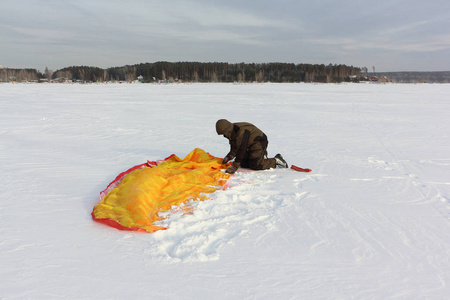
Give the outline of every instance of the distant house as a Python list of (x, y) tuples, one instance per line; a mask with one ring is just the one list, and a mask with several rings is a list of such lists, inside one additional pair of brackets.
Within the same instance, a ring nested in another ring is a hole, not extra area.
[(73, 83), (72, 80), (71, 80), (67, 78), (61, 77), (63, 78), (57, 78), (53, 79), (53, 81), (51, 82), (58, 83)]
[(374, 76), (370, 78), (371, 83), (372, 82), (374, 82), (387, 83), (392, 81), (387, 77), (384, 75), (380, 75), (380, 77)]
[(391, 82), (391, 81), (387, 76), (383, 75), (381, 76), (380, 77), (379, 81), (384, 83)]

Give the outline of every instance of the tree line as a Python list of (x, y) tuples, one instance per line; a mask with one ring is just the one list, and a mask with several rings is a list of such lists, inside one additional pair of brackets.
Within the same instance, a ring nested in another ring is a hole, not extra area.
[(376, 73), (376, 76), (381, 76), (381, 74), (388, 77), (392, 82), (399, 83), (450, 83), (450, 71), (426, 72), (414, 72), (408, 71), (410, 72), (394, 72)]
[(356, 76), (360, 74), (361, 69), (352, 66), (340, 65), (324, 65), (277, 63), (264, 63), (260, 64), (252, 63), (242, 63), (234, 64), (213, 62), (215, 63), (185, 62), (158, 62), (154, 63), (145, 63), (105, 69), (84, 66), (78, 67), (70, 67), (55, 71), (54, 78), (63, 77), (75, 80), (98, 82), (105, 81), (133, 81), (142, 75), (142, 81), (148, 82), (161, 81), (206, 82), (340, 82), (344, 80), (348, 80), (352, 76)]
[(160, 81), (175, 82), (179, 81), (186, 82), (321, 82), (328, 83), (354, 80), (360, 76), (361, 69), (353, 66), (339, 65), (279, 63), (235, 63), (237, 64), (215, 62), (211, 63), (191, 62), (157, 62), (153, 63), (144, 63), (104, 69), (96, 67), (84, 66), (71, 66), (52, 72), (47, 69), (42, 73), (33, 69), (0, 69), (0, 81), (19, 81), (56, 80), (66, 79), (71, 81), (94, 82), (119, 81), (133, 81), (139, 79), (144, 82), (151, 82)]
[(25, 81), (31, 82), (32, 81), (36, 81), (44, 77), (40, 72), (35, 69), (16, 69), (0, 68), (0, 82), (11, 82), (16, 81), (20, 82)]

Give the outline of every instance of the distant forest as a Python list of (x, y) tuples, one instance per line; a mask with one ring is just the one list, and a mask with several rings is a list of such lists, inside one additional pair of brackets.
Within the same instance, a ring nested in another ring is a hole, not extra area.
[(53, 72), (46, 69), (44, 73), (31, 69), (0, 69), (0, 81), (33, 81), (45, 79), (52, 80), (59, 80), (63, 79), (72, 81), (91, 82), (121, 81), (126, 82), (138, 80), (145, 82), (263, 82), (338, 82), (354, 80), (359, 76), (361, 69), (353, 66), (340, 65), (277, 63), (250, 64), (244, 63), (233, 64), (227, 63), (173, 62), (158, 62), (154, 63), (147, 63), (102, 69), (97, 67), (79, 66), (68, 67)]
[(84, 66), (74, 66), (61, 69), (54, 72), (46, 68), (43, 73), (35, 69), (18, 69), (0, 68), (0, 82), (43, 82), (47, 81), (62, 82), (131, 82), (137, 80), (150, 83), (155, 82), (308, 82), (335, 83), (365, 80), (369, 77), (387, 78), (387, 81), (401, 83), (450, 83), (450, 72), (387, 72), (367, 73), (367, 68), (361, 68), (339, 64), (340, 65), (277, 63), (244, 63), (232, 64), (228, 63), (172, 62), (156, 62), (154, 63), (145, 63), (104, 69), (96, 67)]
[(386, 76), (391, 81), (397, 83), (450, 83), (450, 71), (442, 71), (440, 72), (386, 72), (382, 73), (376, 72), (375, 75), (379, 77)]

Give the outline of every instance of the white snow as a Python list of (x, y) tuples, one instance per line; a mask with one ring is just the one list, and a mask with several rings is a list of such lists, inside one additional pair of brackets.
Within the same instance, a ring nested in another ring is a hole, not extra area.
[[(337, 85), (291, 84), (199, 84), (161, 85), (143, 84), (55, 85), (0, 84), (0, 299), (446, 299), (450, 293), (450, 138), (450, 85), (341, 84)], [(230, 180), (230, 189), (216, 191), (207, 201), (189, 203), (194, 209), (193, 214), (174, 213), (161, 223), (170, 229), (149, 234), (120, 231), (92, 221), (90, 214), (100, 192), (121, 172), (132, 166), (174, 154), (183, 157), (197, 146), (220, 158), (228, 152), (228, 141), (215, 133), (215, 121), (221, 119), (252, 122), (269, 136), (269, 157), (281, 152), (288, 163), (313, 169), (309, 174), (284, 169), (237, 173)]]

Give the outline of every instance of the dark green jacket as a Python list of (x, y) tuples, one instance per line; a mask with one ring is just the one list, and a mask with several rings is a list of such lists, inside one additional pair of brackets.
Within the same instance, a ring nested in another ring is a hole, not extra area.
[(267, 146), (267, 137), (263, 132), (251, 123), (243, 122), (232, 123), (223, 119), (216, 123), (216, 132), (223, 135), (229, 139), (230, 149), (228, 155), (235, 158), (235, 162), (239, 163), (246, 157), (247, 151), (251, 157), (248, 158), (252, 159), (252, 153), (256, 153), (264, 150)]

